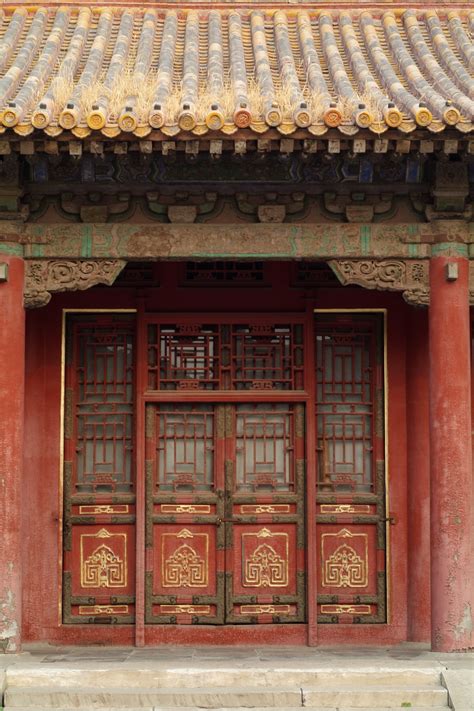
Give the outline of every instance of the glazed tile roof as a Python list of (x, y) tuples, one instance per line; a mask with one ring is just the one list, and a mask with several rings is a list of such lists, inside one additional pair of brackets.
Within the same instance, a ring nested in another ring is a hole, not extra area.
[(407, 133), (421, 126), (434, 133), (451, 126), (465, 133), (472, 130), (474, 119), (474, 10), (333, 10), (298, 8), (275, 9), (148, 9), (135, 6), (113, 8), (78, 5), (74, 6), (29, 8), (20, 6), (0, 9), (0, 131), (27, 135), (37, 130), (54, 137), (66, 130), (81, 138), (99, 131), (112, 138), (121, 134), (178, 136), (224, 135), (261, 134), (271, 128), (286, 136), (296, 132), (319, 137), (333, 127), (350, 136), (365, 128), (379, 134), (392, 127)]

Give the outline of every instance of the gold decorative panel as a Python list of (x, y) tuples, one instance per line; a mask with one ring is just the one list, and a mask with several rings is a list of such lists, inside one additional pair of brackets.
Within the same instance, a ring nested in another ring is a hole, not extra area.
[[(321, 556), (323, 567), (323, 586), (330, 587), (346, 587), (350, 588), (367, 587), (368, 581), (368, 535), (364, 533), (353, 534), (347, 529), (343, 529), (336, 533), (325, 533), (322, 537), (322, 547)], [(331, 539), (342, 540), (341, 544), (328, 555), (327, 550), (328, 542), (333, 543)]]
[(79, 606), (79, 615), (83, 615), (87, 616), (94, 615), (113, 615), (128, 614), (129, 610), (129, 605), (91, 605), (89, 606)]
[(349, 514), (370, 513), (370, 505), (366, 504), (321, 504), (321, 513), (328, 514)]
[(244, 504), (240, 506), (240, 512), (243, 514), (263, 514), (270, 513), (268, 514), (290, 513), (290, 504)]
[(79, 506), (79, 515), (90, 515), (113, 514), (127, 514), (129, 511), (129, 505), (125, 504), (114, 505), (110, 504), (103, 505), (83, 505)]
[[(127, 533), (121, 533), (113, 534), (103, 528), (94, 534), (81, 534), (80, 545), (81, 556), (80, 560), (81, 568), (81, 587), (86, 588), (121, 588), (127, 586), (127, 554), (126, 549)], [(90, 545), (92, 539), (102, 542), (89, 553), (86, 552)]]
[(162, 513), (179, 513), (202, 514), (208, 514), (212, 511), (210, 505), (204, 504), (161, 504), (160, 509)]
[(278, 615), (287, 615), (291, 613), (291, 609), (290, 605), (286, 604), (275, 605), (273, 604), (253, 604), (249, 605), (242, 605), (240, 608), (240, 613), (243, 615), (271, 614)]
[[(242, 583), (244, 587), (286, 587), (288, 583), (288, 533), (273, 533), (265, 527), (256, 533), (243, 533), (242, 538), (243, 547), (242, 552)], [(258, 540), (251, 553), (246, 553), (246, 543), (253, 538)], [(260, 542), (263, 538), (272, 540), (272, 545), (269, 541)], [(276, 551), (277, 546), (280, 552)]]
[(201, 605), (181, 604), (177, 605), (165, 604), (160, 604), (160, 614), (182, 614), (205, 615), (210, 615), (211, 611), (210, 605)]
[[(197, 534), (183, 528), (179, 533), (164, 533), (162, 541), (162, 587), (180, 588), (185, 587), (208, 587), (208, 562), (209, 538), (207, 533)], [(182, 539), (191, 539), (193, 543), (185, 542), (178, 546), (171, 555), (166, 556), (166, 543), (169, 538)], [(197, 551), (194, 545), (194, 539), (196, 539), (201, 550), (204, 541), (204, 556)]]
[(363, 615), (367, 615), (371, 614), (371, 605), (345, 604), (322, 604), (321, 607), (321, 614), (329, 614), (336, 615), (340, 614)]

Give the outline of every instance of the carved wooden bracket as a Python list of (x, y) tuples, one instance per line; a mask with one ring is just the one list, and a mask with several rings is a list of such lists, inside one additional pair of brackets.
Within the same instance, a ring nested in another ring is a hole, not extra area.
[(26, 266), (24, 300), (25, 308), (34, 308), (44, 306), (50, 301), (52, 293), (74, 290), (85, 290), (99, 284), (111, 285), (126, 264), (126, 260), (116, 259), (76, 260), (55, 259), (53, 260), (26, 260)]
[[(412, 305), (429, 306), (429, 260), (362, 260), (354, 259), (352, 260), (331, 260), (327, 262), (343, 285), (355, 284), (368, 289), (395, 291), (401, 291), (406, 302)], [(469, 265), (470, 297), (470, 304), (474, 306), (474, 261), (470, 261)]]
[(427, 305), (429, 301), (429, 260), (365, 260), (355, 259), (345, 260), (330, 260), (328, 263), (340, 281), (343, 285), (354, 284), (370, 289), (394, 291), (402, 291), (404, 299), (409, 303), (416, 305)]

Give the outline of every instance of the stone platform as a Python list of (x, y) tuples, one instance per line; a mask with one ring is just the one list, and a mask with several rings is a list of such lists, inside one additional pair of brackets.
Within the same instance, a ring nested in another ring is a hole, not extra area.
[(22, 654), (0, 656), (0, 685), (3, 695), (3, 708), (18, 711), (69, 711), (76, 709), (171, 711), (195, 711), (202, 708), (238, 711), (251, 708), (257, 711), (272, 709), (334, 711), (409, 708), (413, 711), (424, 709), (470, 711), (474, 709), (474, 655), (433, 653), (418, 645), (403, 645), (391, 648), (381, 648), (229, 647), (162, 647), (154, 648), (66, 647), (28, 646)]

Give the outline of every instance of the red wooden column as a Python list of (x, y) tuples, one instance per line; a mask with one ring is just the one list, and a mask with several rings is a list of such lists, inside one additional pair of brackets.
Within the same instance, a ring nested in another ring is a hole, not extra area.
[(22, 259), (0, 255), (0, 272), (2, 276), (0, 283), (0, 651), (15, 652), (20, 650), (21, 634), (21, 486), (23, 461), (25, 339), (25, 322), (23, 302), (24, 265)]
[(471, 391), (469, 297), (469, 264), (465, 244), (434, 244), (430, 266), (430, 298), (429, 321), (430, 351), (430, 435), (431, 457), (431, 637), (433, 651), (449, 651), (462, 650), (472, 646), (472, 581), (473, 561), (471, 553), (472, 543), (472, 469), (470, 397)]

